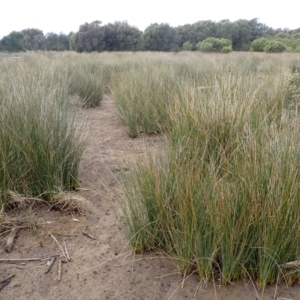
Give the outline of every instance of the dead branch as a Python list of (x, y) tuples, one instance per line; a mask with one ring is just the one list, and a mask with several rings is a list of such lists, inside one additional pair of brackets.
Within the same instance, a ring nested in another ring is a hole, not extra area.
[(12, 263), (21, 262), (36, 261), (41, 261), (44, 259), (40, 258), (25, 258), (23, 259), (0, 259), (0, 262)]
[(19, 227), (15, 227), (13, 228), (12, 228), (10, 233), (7, 238), (5, 249), (6, 252), (9, 253), (11, 252), (18, 232), (19, 231)]

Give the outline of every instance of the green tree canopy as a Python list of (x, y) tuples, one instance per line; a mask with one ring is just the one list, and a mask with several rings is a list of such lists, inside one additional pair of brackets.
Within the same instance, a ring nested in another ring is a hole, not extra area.
[(194, 45), (190, 42), (188, 41), (184, 43), (183, 44), (182, 49), (185, 51), (192, 51), (194, 49)]
[(46, 40), (45, 41), (45, 46), (46, 50), (51, 51), (57, 51), (58, 49), (58, 35), (56, 33), (50, 32), (45, 35)]
[(197, 45), (197, 49), (200, 51), (207, 52), (220, 52), (227, 53), (231, 51), (232, 51), (232, 45), (230, 40), (222, 38), (208, 37), (210, 38), (207, 38), (203, 41), (198, 43)]
[(45, 41), (46, 39), (42, 31), (38, 29), (30, 28), (32, 29), (26, 29), (22, 31), (24, 39), (24, 48), (27, 50), (44, 50), (45, 48)]
[(279, 53), (283, 52), (287, 50), (287, 48), (285, 44), (279, 41), (272, 41), (266, 45), (264, 49), (265, 52), (272, 53)]
[(25, 51), (24, 46), (23, 37), (23, 33), (21, 32), (12, 31), (9, 35), (3, 37), (0, 42), (0, 51), (14, 52), (18, 52)]
[(227, 19), (223, 20), (222, 20), (218, 23), (217, 24), (217, 28), (216, 37), (220, 38), (224, 38), (227, 39), (232, 40), (232, 35), (233, 35), (232, 31), (233, 23), (231, 22)]
[(175, 29), (168, 24), (164, 23), (160, 24), (154, 23), (156, 24), (152, 24), (145, 29), (143, 37), (144, 43), (144, 48), (145, 50), (154, 51), (176, 51), (180, 48), (178, 43), (180, 39)]
[(45, 44), (46, 50), (51, 51), (60, 51), (69, 50), (69, 36), (61, 32), (62, 33), (58, 34), (51, 32), (52, 33), (47, 33), (45, 37), (46, 37)]
[(195, 33), (196, 31), (197, 37), (197, 42), (200, 42), (204, 40), (209, 37), (216, 37), (217, 35), (218, 27), (216, 23), (210, 20), (204, 20), (206, 21), (201, 21), (194, 23)]
[(136, 27), (131, 26), (126, 22), (116, 22), (113, 24), (110, 23), (102, 27), (104, 30), (105, 50), (108, 51), (134, 51), (140, 49), (142, 34)]
[(198, 40), (197, 33), (193, 24), (184, 24), (186, 25), (176, 27), (175, 29), (177, 33), (177, 36), (179, 45), (183, 45), (185, 42), (189, 42), (194, 45), (195, 45), (199, 42)]
[(141, 33), (136, 27), (132, 27), (125, 23), (118, 25), (116, 32), (116, 36), (118, 47), (117, 51), (118, 50), (123, 51), (131, 51), (138, 50), (139, 47), (141, 42)]
[(113, 23), (109, 23), (109, 24), (103, 26), (104, 33), (105, 51), (116, 51), (117, 48), (118, 50), (118, 43), (116, 35), (117, 35), (117, 30), (118, 26), (117, 23), (111, 24)]
[(95, 51), (99, 52), (104, 50), (105, 45), (104, 36), (104, 32), (103, 27), (100, 26), (102, 22), (100, 21), (95, 21), (91, 23), (86, 23), (82, 25), (80, 25), (79, 30), (78, 32), (74, 34), (73, 39), (73, 45), (74, 49), (78, 52), (91, 52)]
[(269, 39), (265, 38), (260, 38), (258, 39), (254, 39), (256, 40), (252, 41), (250, 48), (250, 51), (257, 52), (263, 52), (264, 50), (264, 49), (270, 41)]
[(233, 23), (232, 30), (232, 39), (231, 39), (233, 47), (233, 50), (240, 51), (248, 51), (250, 47), (250, 45), (252, 41), (252, 32), (251, 27), (249, 23), (249, 21), (241, 19)]
[(70, 46), (69, 35), (67, 35), (61, 32), (60, 34), (59, 32), (58, 39), (58, 51), (65, 51), (70, 49)]

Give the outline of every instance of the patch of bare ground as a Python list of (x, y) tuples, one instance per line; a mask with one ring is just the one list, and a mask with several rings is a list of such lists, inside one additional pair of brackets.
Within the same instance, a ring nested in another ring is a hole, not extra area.
[[(80, 182), (83, 189), (79, 191), (80, 196), (84, 197), (95, 205), (98, 211), (94, 216), (83, 216), (75, 214), (63, 214), (58, 211), (49, 211), (49, 207), (40, 207), (26, 212), (22, 217), (32, 221), (18, 231), (11, 253), (5, 251), (4, 231), (0, 237), (2, 241), (0, 252), (0, 282), (4, 281), (4, 286), (0, 292), (0, 299), (32, 300), (37, 299), (72, 299), (80, 300), (103, 299), (154, 299), (196, 299), (200, 300), (225, 299), (254, 300), (263, 297), (256, 290), (255, 283), (249, 281), (237, 282), (221, 288), (217, 279), (215, 284), (199, 283), (197, 275), (193, 274), (184, 279), (176, 272), (176, 267), (168, 258), (158, 254), (133, 255), (116, 216), (119, 208), (116, 190), (122, 190), (119, 181), (121, 171), (130, 168), (129, 160), (138, 157), (148, 151), (159, 151), (162, 139), (160, 136), (140, 137), (133, 139), (129, 138), (116, 110), (114, 102), (106, 95), (100, 107), (93, 109), (79, 109), (79, 118), (88, 119), (88, 127), (90, 138), (80, 166)], [(300, 299), (300, 286), (288, 288), (284, 283), (266, 288), (263, 299)], [(48, 273), (49, 261), (54, 255), (56, 260)], [(25, 258), (36, 258), (40, 260), (25, 261)]]

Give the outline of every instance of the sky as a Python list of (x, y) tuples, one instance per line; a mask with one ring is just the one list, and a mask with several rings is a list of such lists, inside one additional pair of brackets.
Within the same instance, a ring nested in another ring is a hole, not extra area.
[(100, 20), (103, 24), (112, 23), (116, 21), (127, 21), (130, 25), (135, 26), (144, 31), (146, 27), (153, 23), (167, 23), (172, 26), (191, 24), (203, 20), (211, 20), (217, 22), (224, 19), (235, 21), (239, 19), (249, 19), (258, 18), (260, 22), (274, 28), (286, 28), (293, 29), (300, 28), (300, 22), (298, 6), (298, 0), (287, 0), (283, 1), (265, 0), (237, 1), (239, 0), (208, 0), (204, 1), (188, 0), (150, 0), (146, 1), (130, 0), (80, 0), (76, 1), (54, 0), (16, 0), (10, 1), (1, 0), (0, 34), (0, 38), (8, 34), (13, 31), (19, 31), (29, 28), (34, 28), (41, 29), (44, 33), (53, 32), (58, 33), (63, 32), (67, 34), (72, 31), (74, 32), (78, 31), (80, 25), (86, 22), (90, 23), (95, 20)]

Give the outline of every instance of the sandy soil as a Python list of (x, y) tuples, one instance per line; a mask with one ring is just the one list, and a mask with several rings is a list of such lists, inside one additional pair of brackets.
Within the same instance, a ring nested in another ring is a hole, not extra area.
[[(155, 136), (130, 139), (126, 133), (126, 127), (121, 123), (112, 100), (106, 96), (99, 108), (86, 110), (79, 109), (80, 117), (89, 119), (89, 128), (92, 133), (80, 167), (80, 180), (83, 187), (88, 189), (79, 193), (92, 202), (99, 209), (99, 215), (92, 217), (84, 217), (76, 215), (67, 215), (41, 207), (31, 212), (26, 212), (28, 216), (38, 221), (39, 226), (34, 230), (22, 230), (18, 235), (12, 253), (6, 254), (3, 243), (0, 248), (0, 258), (14, 259), (19, 258), (42, 258), (57, 254), (57, 246), (49, 234), (50, 232), (61, 244), (65, 241), (71, 258), (71, 262), (62, 264), (61, 281), (57, 280), (58, 262), (55, 263), (49, 273), (45, 274), (46, 266), (45, 262), (36, 261), (23, 263), (6, 263), (0, 262), (0, 282), (10, 276), (15, 275), (9, 284), (0, 291), (0, 299), (17, 299), (21, 300), (30, 299), (72, 299), (80, 300), (103, 299), (128, 299), (132, 300), (149, 299), (157, 300), (162, 299), (195, 299), (199, 300), (226, 299), (252, 300), (261, 299), (262, 295), (257, 293), (254, 285), (249, 281), (237, 282), (224, 287), (217, 284), (211, 284), (199, 283), (197, 275), (191, 275), (183, 281), (176, 271), (176, 267), (169, 259), (157, 254), (133, 255), (118, 221), (117, 212), (119, 207), (115, 190), (121, 188), (119, 181), (121, 168), (126, 168), (129, 159), (135, 158), (146, 152), (146, 147), (152, 151), (158, 151), (161, 143), (161, 137)], [(289, 288), (283, 283), (278, 286), (267, 287), (262, 299), (300, 300), (300, 286)], [(82, 233), (86, 226), (95, 240), (86, 237)]]

